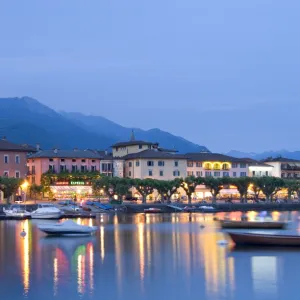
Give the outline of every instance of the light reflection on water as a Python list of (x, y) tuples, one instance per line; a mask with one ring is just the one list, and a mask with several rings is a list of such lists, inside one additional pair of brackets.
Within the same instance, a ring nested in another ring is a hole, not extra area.
[[(212, 214), (193, 213), (195, 214), (117, 215), (102, 215), (97, 219), (74, 220), (80, 224), (99, 226), (99, 231), (94, 237), (64, 238), (48, 238), (36, 228), (38, 224), (52, 221), (12, 221), (0, 222), (0, 286), (4, 299), (63, 299), (67, 297), (71, 299), (99, 299), (99, 295), (108, 299), (180, 299), (185, 298), (193, 300), (197, 299), (297, 299), (297, 273), (300, 267), (300, 251), (294, 250), (262, 249), (232, 250), (232, 244), (221, 248), (217, 242), (227, 237), (219, 229)], [(297, 212), (289, 213), (272, 212), (272, 217), (277, 220), (293, 220), (288, 231), (297, 233), (299, 225)], [(234, 212), (226, 215), (233, 219), (240, 219), (241, 212)], [(249, 212), (248, 217), (253, 220), (256, 216), (256, 212)], [(23, 228), (28, 233), (23, 239), (20, 235)], [(216, 216), (223, 219), (226, 213), (220, 213)], [(201, 230), (199, 224), (204, 224), (205, 228)]]

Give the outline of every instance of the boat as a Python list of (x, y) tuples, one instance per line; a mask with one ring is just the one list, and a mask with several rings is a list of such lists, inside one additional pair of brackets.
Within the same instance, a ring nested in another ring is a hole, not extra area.
[(157, 208), (147, 208), (149, 209), (144, 209), (144, 213), (160, 213), (163, 211), (161, 209)]
[(219, 220), (222, 229), (282, 229), (286, 228), (287, 224), (288, 223), (283, 222), (269, 221), (245, 221), (225, 220)]
[(32, 219), (59, 219), (63, 213), (62, 211), (52, 204), (48, 203), (40, 203), (39, 205), (38, 203), (38, 208), (36, 210), (32, 211), (31, 216)]
[(26, 218), (30, 217), (31, 213), (27, 211), (26, 210), (25, 206), (19, 205), (13, 204), (15, 205), (11, 205), (8, 209), (3, 208), (3, 212), (4, 212), (6, 216), (10, 217), (19, 218)]
[(216, 209), (212, 206), (199, 206), (199, 210), (203, 212), (216, 212)]
[(274, 235), (270, 234), (252, 233), (227, 232), (227, 233), (235, 244), (237, 246), (277, 246), (282, 247), (296, 246), (300, 247), (300, 236), (298, 235)]
[(54, 235), (58, 236), (65, 235), (72, 235), (79, 236), (90, 235), (97, 231), (98, 228), (95, 226), (90, 226), (80, 225), (71, 220), (67, 220), (65, 221), (60, 223), (54, 224), (49, 224), (39, 225), (38, 228), (43, 232), (49, 235)]
[(197, 207), (195, 206), (185, 206), (183, 209), (184, 212), (193, 212), (197, 211)]

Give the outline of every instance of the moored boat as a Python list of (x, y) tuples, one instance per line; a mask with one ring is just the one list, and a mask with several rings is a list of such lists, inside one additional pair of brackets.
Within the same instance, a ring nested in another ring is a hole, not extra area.
[(7, 209), (3, 208), (3, 212), (4, 212), (6, 216), (10, 217), (19, 218), (26, 218), (30, 217), (30, 212), (26, 211), (26, 210), (25, 206), (17, 205), (12, 205)]
[(31, 218), (34, 219), (59, 219), (63, 213), (63, 212), (52, 204), (48, 203), (39, 203), (37, 209), (32, 212), (31, 214)]
[(65, 221), (60, 223), (54, 224), (49, 224), (39, 225), (38, 228), (45, 233), (49, 235), (55, 235), (59, 236), (62, 235), (76, 235), (80, 236), (85, 235), (90, 235), (97, 231), (98, 228), (95, 226), (90, 226), (80, 225), (71, 220), (67, 220)]
[(277, 246), (282, 247), (280, 246), (287, 247), (293, 246), (296, 247), (300, 247), (300, 236), (296, 235), (274, 235), (270, 234), (252, 233), (227, 232), (236, 246)]
[(245, 221), (225, 220), (220, 220), (220, 222), (221, 228), (226, 229), (282, 229), (286, 228), (286, 224), (285, 222), (265, 221)]
[(144, 213), (160, 213), (163, 211), (161, 209), (157, 208), (147, 208), (149, 209), (144, 209)]
[(194, 212), (198, 210), (196, 206), (185, 206), (183, 209), (184, 212)]

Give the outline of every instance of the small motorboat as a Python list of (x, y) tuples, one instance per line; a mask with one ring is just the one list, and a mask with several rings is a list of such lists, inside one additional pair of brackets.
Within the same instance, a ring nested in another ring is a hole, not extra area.
[(31, 218), (34, 219), (58, 219), (62, 216), (63, 212), (55, 206), (53, 204), (47, 203), (40, 203), (39, 205), (38, 203), (38, 208), (31, 213)]
[(54, 235), (58, 236), (63, 235), (73, 235), (77, 236), (90, 235), (97, 231), (98, 227), (94, 226), (90, 226), (80, 225), (71, 220), (67, 220), (65, 221), (60, 223), (54, 224), (49, 224), (39, 225), (38, 228), (45, 233), (49, 235)]
[(231, 232), (227, 232), (236, 246), (269, 246), (288, 247), (292, 246), (296, 247), (300, 247), (300, 236), (298, 235), (274, 235), (270, 234), (250, 233), (243, 233)]
[(19, 205), (13, 204), (15, 205), (11, 205), (8, 209), (3, 208), (3, 212), (4, 212), (6, 216), (10, 217), (19, 218), (26, 218), (30, 217), (31, 213), (27, 211), (26, 210), (25, 206), (21, 205)]
[(195, 206), (185, 206), (183, 209), (184, 212), (193, 212), (197, 211), (197, 207)]
[(163, 211), (161, 209), (157, 208), (147, 208), (149, 209), (144, 209), (144, 213), (160, 213)]
[(245, 221), (225, 220), (220, 220), (220, 224), (222, 229), (282, 229), (286, 228), (287, 224), (288, 223), (283, 222), (267, 221)]
[(216, 209), (212, 206), (199, 206), (199, 210), (203, 212), (216, 212)]

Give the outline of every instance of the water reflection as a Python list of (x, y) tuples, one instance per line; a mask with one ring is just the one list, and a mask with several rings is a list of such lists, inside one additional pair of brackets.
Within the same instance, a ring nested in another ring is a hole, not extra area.
[[(79, 299), (83, 298), (98, 299), (100, 293), (103, 298), (140, 300), (157, 299), (216, 299), (296, 299), (297, 291), (297, 275), (300, 265), (300, 254), (298, 250), (290, 251), (279, 249), (263, 249), (236, 250), (229, 247), (220, 247), (216, 241), (226, 238), (219, 229), (218, 222), (214, 221), (215, 215), (199, 213), (187, 214), (175, 214), (149, 215), (142, 214), (132, 215), (100, 215), (98, 219), (75, 220), (86, 225), (99, 225), (99, 231), (94, 237), (76, 238), (47, 238), (37, 229), (38, 221), (12, 222), (0, 222), (1, 243), (0, 248), (0, 288), (4, 291), (3, 298), (16, 299), (22, 297), (35, 300), (36, 295), (48, 295), (57, 299)], [(294, 220), (289, 230), (298, 230), (298, 212), (293, 214), (274, 212), (274, 218)], [(233, 219), (241, 217), (239, 211), (228, 215)], [(23, 227), (27, 233), (26, 238), (19, 237)], [(255, 218), (256, 213), (249, 211), (248, 216)], [(14, 288), (4, 289), (12, 283)], [(199, 224), (204, 224), (205, 228), (201, 229)], [(218, 214), (217, 218), (222, 218), (223, 214)]]

